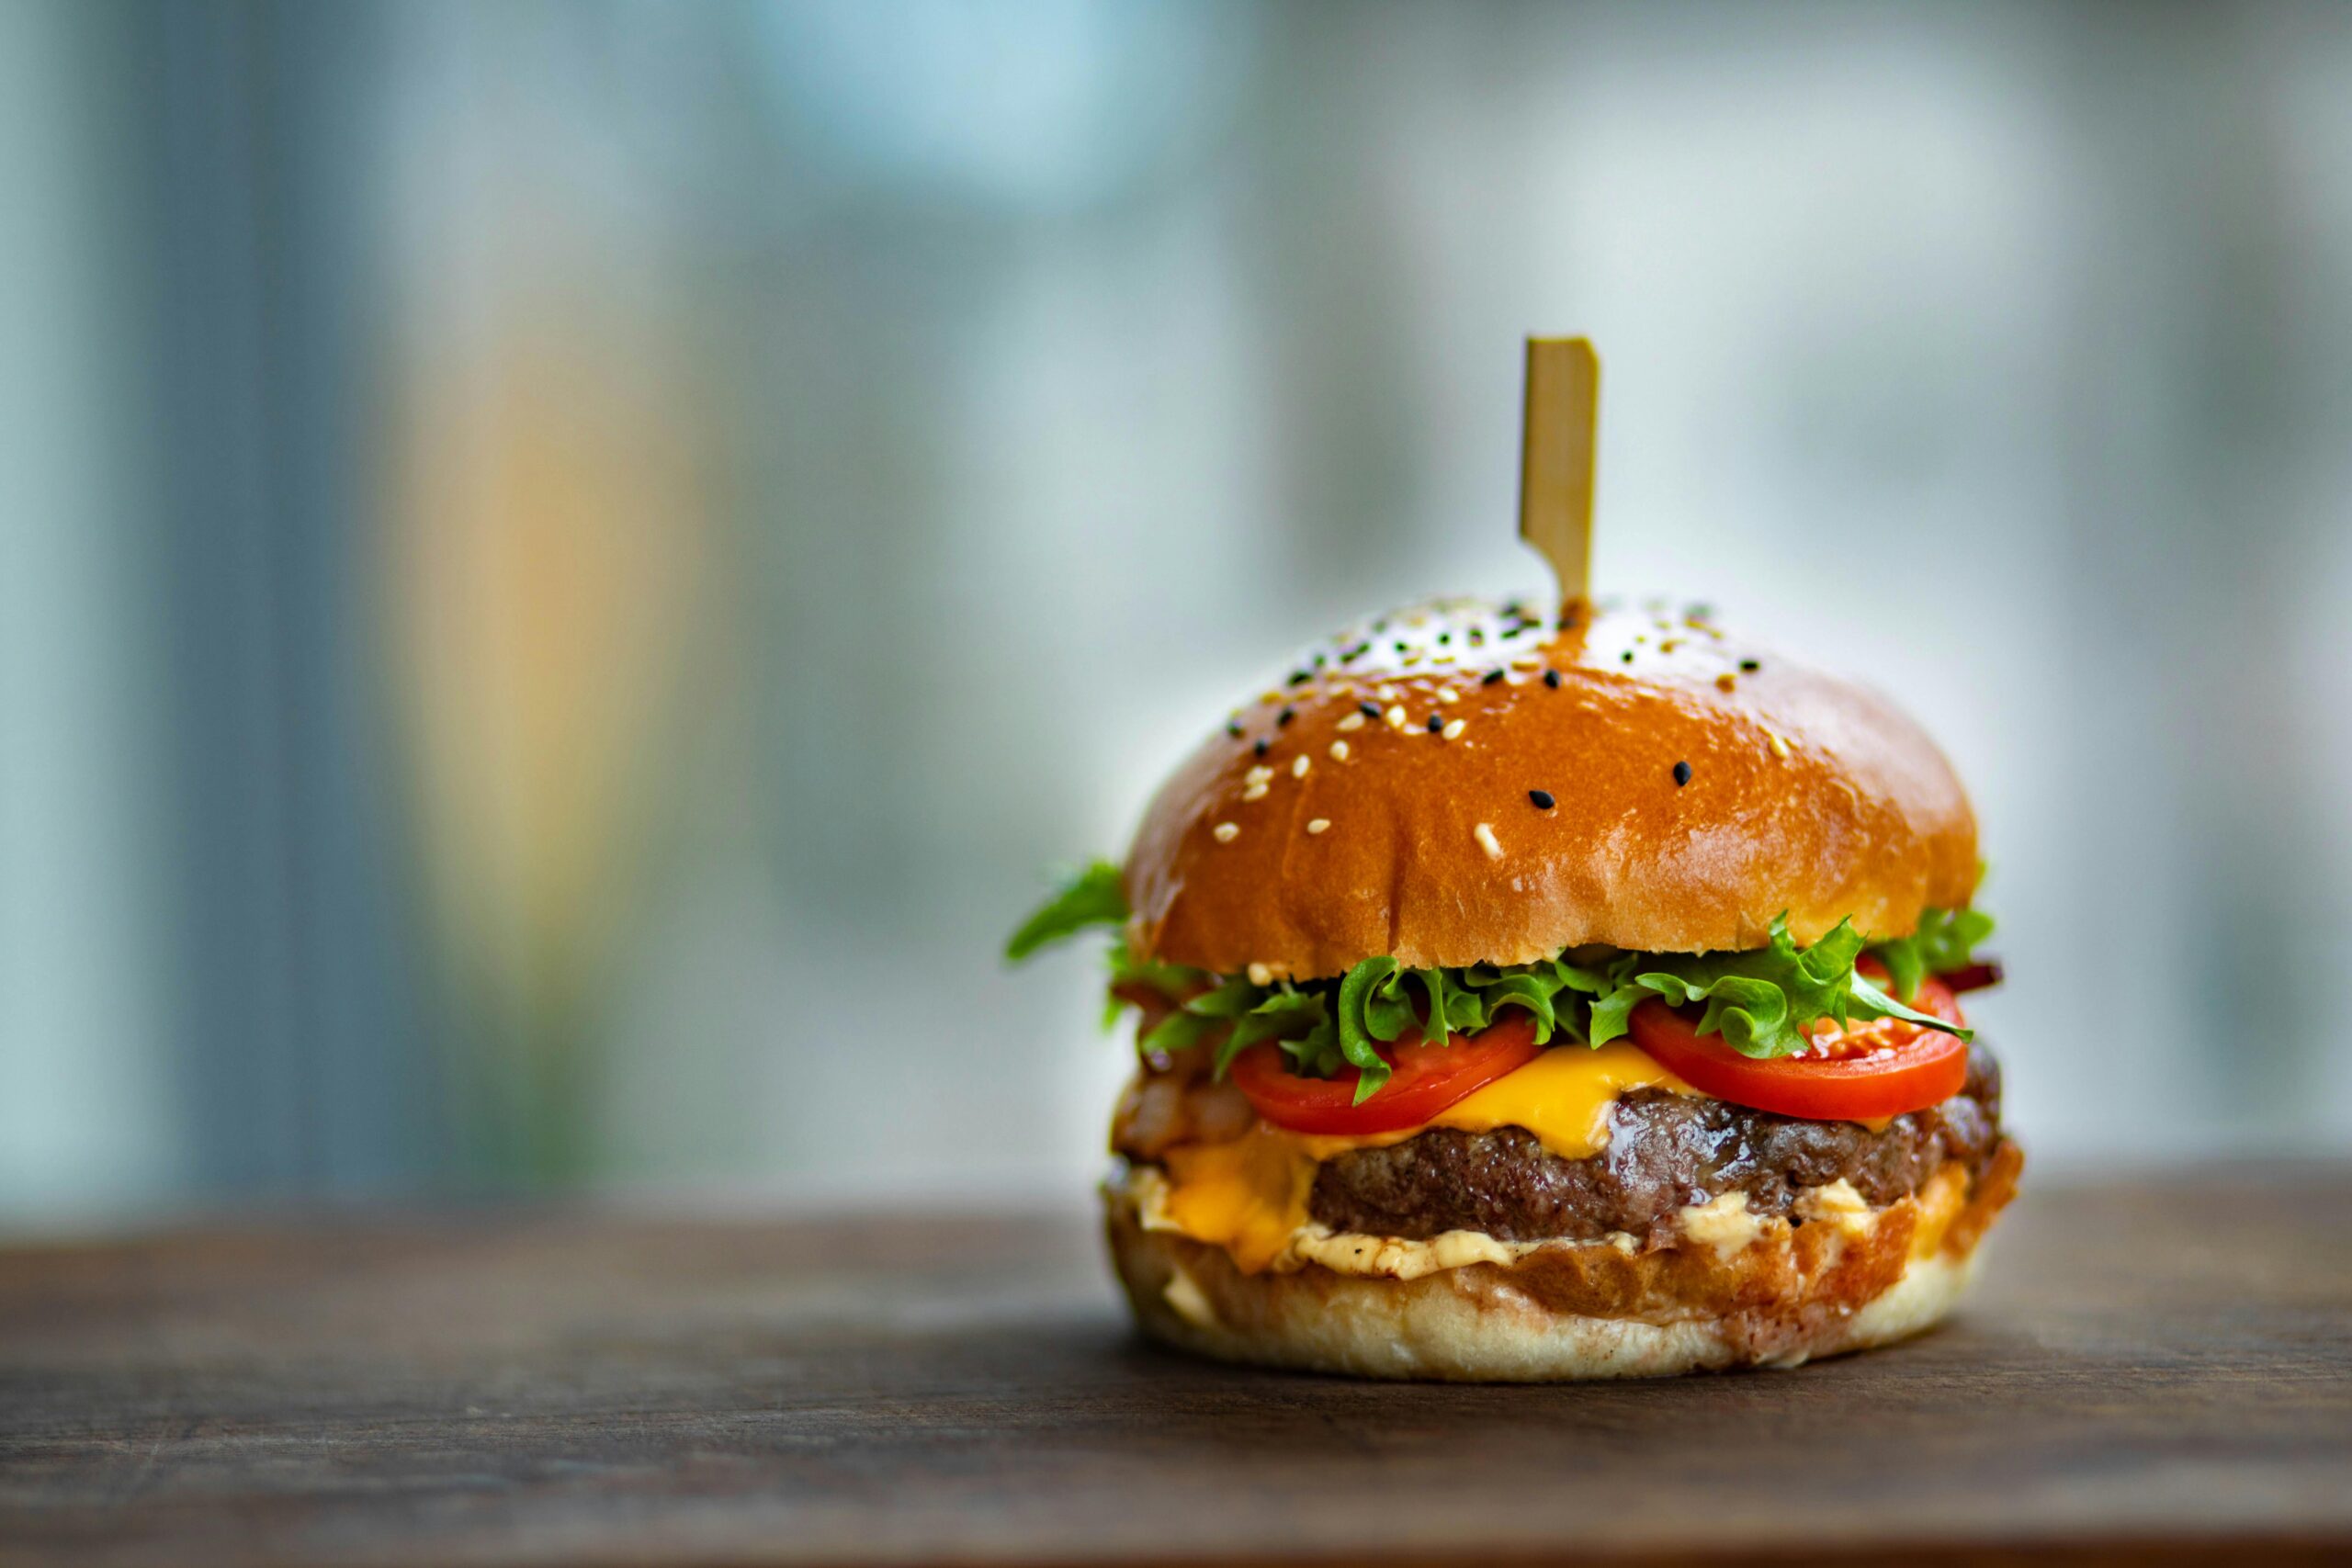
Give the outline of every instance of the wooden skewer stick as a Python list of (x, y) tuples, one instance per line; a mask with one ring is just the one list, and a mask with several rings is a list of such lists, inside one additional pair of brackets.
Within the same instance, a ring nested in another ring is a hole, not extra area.
[(1598, 359), (1587, 338), (1529, 338), (1527, 344), (1520, 534), (1554, 567), (1564, 608), (1581, 604), (1589, 595), (1589, 551), (1597, 427)]

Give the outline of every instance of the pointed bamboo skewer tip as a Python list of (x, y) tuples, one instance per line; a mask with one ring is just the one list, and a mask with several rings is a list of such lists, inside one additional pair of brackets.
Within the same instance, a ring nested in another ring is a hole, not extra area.
[(1577, 608), (1589, 599), (1590, 535), (1597, 426), (1598, 358), (1587, 338), (1532, 338), (1527, 339), (1520, 535), (1549, 561), (1557, 579), (1562, 609)]

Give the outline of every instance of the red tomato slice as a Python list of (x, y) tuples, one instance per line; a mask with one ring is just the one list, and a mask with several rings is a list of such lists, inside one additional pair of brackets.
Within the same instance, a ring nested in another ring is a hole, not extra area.
[[(1814, 1046), (1799, 1055), (1760, 1061), (1743, 1055), (1716, 1035), (1699, 1036), (1690, 1019), (1654, 998), (1634, 1009), (1628, 1024), (1635, 1044), (1691, 1087), (1719, 1099), (1790, 1116), (1820, 1120), (1862, 1120), (1890, 1117), (1938, 1104), (1960, 1091), (1966, 1080), (1968, 1046), (1953, 1035), (1891, 1017), (1859, 1022), (1842, 1032), (1827, 1020), (1813, 1027)], [(1917, 1010), (1958, 1023), (1965, 1023), (1951, 991), (1935, 977), (1927, 977), (1911, 1005)], [(1883, 971), (1871, 976), (1883, 982)]]
[(1361, 1106), (1352, 1103), (1362, 1073), (1351, 1066), (1327, 1079), (1294, 1075), (1278, 1045), (1269, 1043), (1250, 1047), (1232, 1062), (1228, 1077), (1267, 1122), (1294, 1132), (1356, 1136), (1419, 1128), (1478, 1089), (1517, 1069), (1540, 1054), (1533, 1017), (1515, 1009), (1507, 1018), (1473, 1035), (1456, 1035), (1444, 1044), (1416, 1043), (1380, 1047), (1380, 1055), (1393, 1066), (1392, 1077)]

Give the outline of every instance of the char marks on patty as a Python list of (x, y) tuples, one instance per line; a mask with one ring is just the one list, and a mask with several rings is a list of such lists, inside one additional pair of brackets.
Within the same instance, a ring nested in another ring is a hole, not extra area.
[(1675, 1240), (1678, 1212), (1730, 1192), (1745, 1192), (1751, 1214), (1785, 1215), (1801, 1190), (1845, 1179), (1874, 1208), (1911, 1195), (1945, 1162), (1957, 1159), (1975, 1178), (1999, 1142), (1999, 1068), (1982, 1044), (1971, 1048), (1968, 1077), (1960, 1094), (1933, 1108), (1892, 1119), (1882, 1131), (1853, 1122), (1795, 1119), (1714, 1100), (1653, 1089), (1633, 1090), (1611, 1108), (1609, 1145), (1589, 1159), (1567, 1159), (1550, 1154), (1532, 1133), (1513, 1126), (1480, 1134), (1437, 1128), (1389, 1146), (1351, 1151), (1324, 1162), (1317, 1171), (1309, 1204), (1313, 1219), (1335, 1230), (1424, 1241), (1451, 1230), (1476, 1230), (1506, 1241), (1595, 1240), (1623, 1231), (1657, 1247)]

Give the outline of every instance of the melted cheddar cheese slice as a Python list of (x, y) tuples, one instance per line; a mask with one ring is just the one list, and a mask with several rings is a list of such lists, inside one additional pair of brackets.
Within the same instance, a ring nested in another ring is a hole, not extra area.
[(1529, 1130), (1553, 1155), (1570, 1159), (1589, 1158), (1609, 1141), (1609, 1111), (1622, 1092), (1651, 1086), (1686, 1094), (1695, 1092), (1630, 1043), (1596, 1048), (1570, 1045), (1545, 1051), (1526, 1065), (1456, 1103), (1422, 1128), (1363, 1137), (1297, 1134), (1261, 1122), (1242, 1137), (1225, 1143), (1183, 1145), (1168, 1151), (1165, 1216), (1173, 1228), (1193, 1239), (1225, 1247), (1244, 1272), (1261, 1271), (1284, 1254), (1308, 1220), (1307, 1201), (1317, 1163), (1351, 1150), (1396, 1144), (1436, 1126), (1480, 1134), (1512, 1125)]

